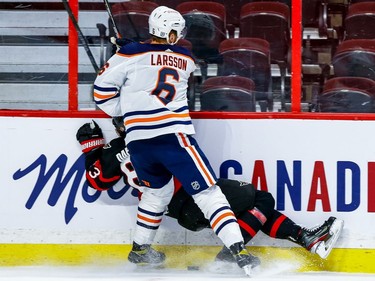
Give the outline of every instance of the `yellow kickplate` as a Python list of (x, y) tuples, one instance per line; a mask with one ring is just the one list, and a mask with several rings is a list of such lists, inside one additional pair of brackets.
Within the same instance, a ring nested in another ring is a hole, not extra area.
[[(114, 265), (127, 262), (127, 257), (132, 245), (118, 244), (0, 244), (0, 266), (24, 266), (47, 265), (88, 265), (92, 264), (109, 265)], [(270, 267), (276, 264), (283, 265), (292, 265), (293, 270), (302, 272), (305, 271), (325, 271), (359, 273), (375, 273), (375, 249), (333, 249), (329, 257), (325, 260), (314, 254), (312, 254), (302, 248), (251, 247), (247, 247), (250, 252), (260, 258), (263, 267)], [(203, 266), (213, 261), (217, 253), (220, 251), (221, 247), (217, 246), (176, 246), (156, 245), (155, 249), (162, 251), (167, 255), (166, 267), (180, 269), (186, 268), (189, 266), (198, 267)]]

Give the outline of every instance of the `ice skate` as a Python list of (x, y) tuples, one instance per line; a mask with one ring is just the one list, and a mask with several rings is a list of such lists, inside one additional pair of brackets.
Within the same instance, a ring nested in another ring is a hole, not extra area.
[(164, 263), (165, 259), (166, 258), (164, 253), (155, 250), (151, 247), (152, 246), (147, 244), (141, 245), (136, 244), (138, 243), (133, 243), (133, 247), (131, 251), (128, 256), (128, 259), (130, 262), (140, 266), (146, 266), (155, 267), (155, 268), (160, 266)]
[(248, 276), (252, 276), (254, 272), (254, 268), (255, 268), (260, 265), (260, 259), (248, 253), (248, 252), (243, 242), (238, 242), (229, 247), (229, 251), (231, 252), (234, 259), (238, 266), (244, 270), (246, 275)]
[(305, 248), (309, 251), (317, 254), (322, 258), (327, 258), (331, 251), (340, 234), (344, 224), (344, 220), (339, 220), (334, 217), (331, 217), (320, 226), (316, 228), (312, 229), (302, 229), (296, 242)]
[(329, 229), (329, 233), (328, 237), (324, 240), (324, 242), (319, 244), (316, 248), (315, 253), (319, 255), (321, 258), (325, 259), (327, 258), (340, 235), (344, 225), (344, 221), (342, 220), (334, 219), (334, 220)]
[(236, 261), (233, 256), (229, 249), (226, 247), (224, 245), (220, 252), (216, 255), (215, 260), (215, 261), (219, 262), (236, 263)]

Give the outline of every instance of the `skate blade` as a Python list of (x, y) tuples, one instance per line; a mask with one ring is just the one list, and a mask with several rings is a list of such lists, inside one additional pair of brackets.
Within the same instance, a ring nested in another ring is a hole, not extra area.
[(242, 268), (244, 271), (246, 275), (246, 276), (251, 277), (255, 274), (254, 273), (252, 266), (251, 268), (251, 265), (246, 265), (248, 266), (245, 266)]
[(148, 270), (146, 271), (153, 270), (160, 270), (165, 269), (165, 265), (164, 263), (158, 264), (141, 263), (137, 263), (139, 264), (136, 264), (136, 270), (139, 271), (143, 271)]
[(344, 225), (344, 221), (336, 219), (331, 226), (329, 231), (330, 233), (330, 238), (325, 241), (322, 241), (316, 244), (315, 253), (319, 255), (321, 258), (326, 259), (330, 253), (332, 249), (340, 235)]
[(213, 273), (222, 274), (243, 274), (241, 269), (236, 263), (230, 262), (219, 261), (215, 261), (207, 265), (205, 269), (209, 272)]
[(228, 275), (231, 276), (243, 276), (244, 272), (248, 277), (252, 277), (260, 272), (260, 266), (253, 267), (250, 265), (241, 268), (236, 264), (238, 263), (219, 261), (214, 261), (214, 262), (208, 265), (204, 268), (204, 270), (211, 273)]

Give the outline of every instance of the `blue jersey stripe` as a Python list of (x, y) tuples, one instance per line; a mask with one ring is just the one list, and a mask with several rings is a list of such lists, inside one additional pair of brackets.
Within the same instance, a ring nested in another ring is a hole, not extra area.
[(137, 115), (149, 115), (158, 113), (163, 112), (173, 112), (177, 113), (182, 112), (189, 109), (188, 108), (187, 106), (186, 106), (184, 106), (182, 107), (172, 111), (166, 108), (161, 108), (152, 110), (144, 111), (133, 111), (129, 113), (124, 114), (124, 118), (125, 118)]
[(161, 216), (163, 216), (164, 212), (157, 213), (149, 211), (146, 210), (139, 207), (138, 206), (138, 211), (142, 212), (142, 213), (156, 217)]
[(133, 111), (129, 113), (125, 113), (124, 116), (124, 118), (131, 117), (129, 116), (142, 115), (146, 115), (158, 113), (168, 111), (170, 111), (166, 108), (160, 108), (156, 109), (147, 111)]
[(137, 225), (141, 226), (145, 228), (153, 230), (156, 230), (160, 227), (158, 226), (153, 226), (147, 225), (138, 221), (137, 220)]
[(146, 130), (159, 129), (164, 127), (168, 127), (170, 126), (179, 124), (184, 125), (189, 125), (193, 123), (189, 120), (190, 121), (175, 121), (159, 124), (155, 125), (151, 125), (135, 126), (128, 129), (126, 131), (127, 134), (135, 130)]
[(177, 112), (182, 112), (186, 110), (188, 110), (188, 106), (184, 106), (180, 108), (173, 111), (174, 112), (179, 113)]
[(96, 104), (102, 104), (112, 99), (119, 97), (120, 94), (118, 92), (116, 95), (110, 98), (101, 100), (100, 101), (96, 100), (95, 101)]
[(151, 44), (135, 42), (134, 43), (130, 43), (125, 45), (126, 46), (121, 47), (118, 53), (125, 55), (134, 55), (143, 53), (156, 51), (157, 52), (163, 52), (169, 49), (175, 53), (180, 54), (187, 56), (189, 56), (194, 62), (194, 58), (192, 56), (191, 52), (187, 49), (181, 46), (176, 45), (160, 44)]
[(102, 92), (115, 92), (119, 90), (115, 87), (104, 87), (106, 88), (100, 87), (94, 84), (94, 89), (98, 90)]
[(224, 210), (226, 210), (231, 209), (227, 206), (224, 206), (220, 208), (215, 211), (211, 216), (209, 220), (210, 220), (210, 223), (216, 215), (220, 212)]
[(230, 219), (226, 221), (219, 226), (215, 232), (216, 235), (218, 235), (222, 228), (228, 224), (230, 223), (234, 223), (237, 221), (234, 219)]

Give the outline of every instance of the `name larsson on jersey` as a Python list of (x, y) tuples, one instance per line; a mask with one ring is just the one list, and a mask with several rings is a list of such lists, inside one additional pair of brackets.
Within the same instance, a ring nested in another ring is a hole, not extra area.
[(185, 59), (174, 56), (163, 54), (164, 55), (158, 54), (157, 55), (151, 54), (151, 65), (162, 66), (170, 66), (175, 67), (182, 70), (186, 70), (187, 68), (188, 61)]

